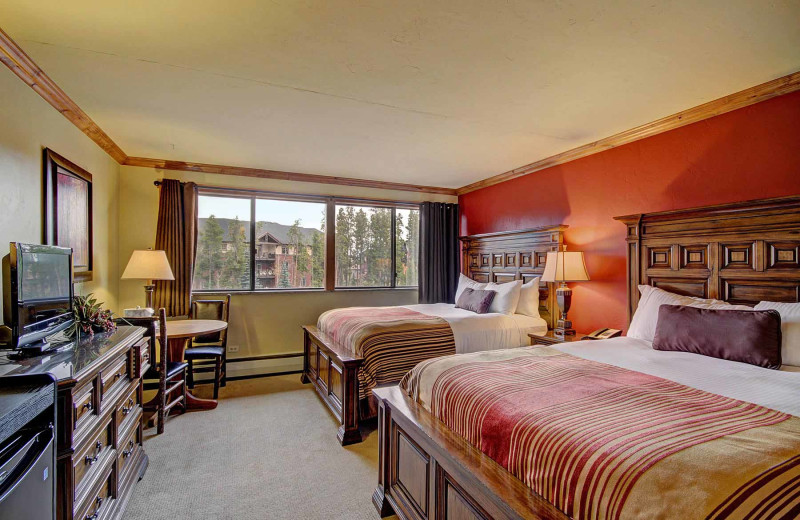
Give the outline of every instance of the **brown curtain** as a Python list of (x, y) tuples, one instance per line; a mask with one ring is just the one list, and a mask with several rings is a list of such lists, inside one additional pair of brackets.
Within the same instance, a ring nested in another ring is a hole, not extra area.
[(164, 250), (169, 261), (175, 278), (175, 281), (155, 281), (155, 308), (165, 307), (168, 316), (181, 316), (188, 315), (190, 308), (192, 282), (197, 242), (197, 187), (195, 183), (183, 183), (173, 179), (164, 179), (160, 186), (159, 209), (155, 243), (155, 249)]

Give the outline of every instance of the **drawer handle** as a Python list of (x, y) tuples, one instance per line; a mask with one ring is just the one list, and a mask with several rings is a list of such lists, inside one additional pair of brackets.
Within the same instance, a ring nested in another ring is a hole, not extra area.
[(96, 463), (103, 448), (103, 445), (101, 441), (97, 441), (95, 447), (95, 452), (94, 456), (87, 455), (85, 458), (85, 464), (92, 466), (95, 462)]
[(93, 408), (92, 402), (90, 401), (88, 401), (82, 405), (82, 409), (89, 411), (91, 411)]
[(88, 515), (84, 518), (87, 520), (95, 520), (98, 518), (100, 506), (101, 506), (103, 502), (103, 498), (99, 496), (96, 499), (96, 507), (94, 512), (92, 515)]
[(134, 404), (135, 404), (132, 398), (128, 398), (128, 406), (123, 406), (121, 410), (123, 416), (127, 416), (132, 410), (134, 408)]
[(134, 449), (134, 441), (130, 439), (128, 446), (130, 447), (122, 452), (123, 458), (125, 458), (129, 457), (132, 453)]

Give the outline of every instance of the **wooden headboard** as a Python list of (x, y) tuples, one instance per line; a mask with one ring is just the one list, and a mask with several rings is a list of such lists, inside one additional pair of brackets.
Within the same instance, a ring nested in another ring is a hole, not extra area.
[(639, 296), (637, 285), (651, 285), (679, 294), (718, 299), (737, 304), (754, 305), (760, 301), (800, 302), (800, 197), (775, 198), (673, 211), (615, 217), (627, 226), (628, 316), (629, 322), (637, 307)]
[[(563, 232), (568, 226), (547, 227), (465, 236), (460, 238), (462, 245), (462, 258), (461, 269), (463, 274), (481, 283), (492, 282), (501, 283), (520, 279), (525, 283), (543, 273), (547, 252), (556, 251), (563, 242)], [(555, 294), (551, 283), (540, 283), (540, 315), (552, 329), (559, 315), (556, 311)]]

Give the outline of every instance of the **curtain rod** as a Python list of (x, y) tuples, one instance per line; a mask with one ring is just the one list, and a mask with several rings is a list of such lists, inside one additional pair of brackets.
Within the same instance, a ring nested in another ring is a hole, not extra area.
[[(304, 194), (268, 191), (251, 188), (239, 188), (225, 187), (197, 184), (197, 188), (202, 191), (211, 192), (238, 194), (256, 195), (260, 195), (266, 198), (271, 197), (282, 199), (286, 199), (304, 201), (312, 200), (325, 201), (332, 200), (355, 204), (366, 204), (391, 205), (399, 207), (417, 208), (422, 203), (416, 202), (387, 199), (324, 195), (312, 194)], [(155, 180), (154, 185), (159, 188), (162, 183), (162, 180)], [(182, 185), (186, 183), (181, 181)]]

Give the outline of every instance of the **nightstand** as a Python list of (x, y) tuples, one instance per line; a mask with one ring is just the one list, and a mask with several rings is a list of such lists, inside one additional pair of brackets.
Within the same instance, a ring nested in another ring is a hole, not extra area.
[(529, 333), (528, 335), (530, 339), (531, 345), (537, 345), (542, 346), (553, 345), (583, 340), (586, 334), (582, 333), (576, 333), (575, 335), (565, 336), (559, 336), (555, 335), (554, 330), (550, 330), (545, 334), (541, 334)]

